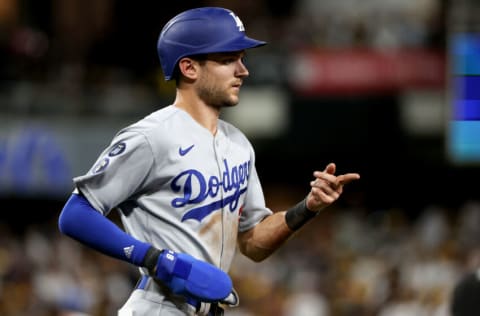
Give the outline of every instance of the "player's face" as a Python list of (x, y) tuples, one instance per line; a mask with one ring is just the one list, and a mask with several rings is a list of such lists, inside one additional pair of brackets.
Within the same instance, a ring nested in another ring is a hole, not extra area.
[(202, 66), (197, 86), (197, 92), (200, 98), (207, 104), (216, 108), (233, 106), (239, 103), (239, 94), (243, 79), (249, 75), (248, 70), (243, 62), (245, 55), (243, 50), (238, 52), (209, 54), (204, 65)]

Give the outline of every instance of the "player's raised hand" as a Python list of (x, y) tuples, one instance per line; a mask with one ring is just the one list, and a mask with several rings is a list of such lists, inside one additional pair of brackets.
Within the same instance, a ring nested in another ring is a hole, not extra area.
[(324, 171), (316, 171), (313, 173), (315, 180), (310, 181), (311, 189), (306, 200), (306, 207), (312, 211), (318, 211), (331, 204), (339, 198), (343, 191), (343, 186), (351, 181), (360, 179), (360, 175), (357, 173), (348, 173), (339, 175), (335, 175), (336, 167), (335, 163), (329, 163), (326, 167)]

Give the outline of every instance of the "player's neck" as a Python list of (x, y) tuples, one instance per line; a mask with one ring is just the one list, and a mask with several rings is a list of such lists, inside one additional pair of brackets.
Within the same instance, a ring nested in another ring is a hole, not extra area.
[(173, 105), (183, 110), (188, 113), (191, 117), (201, 125), (207, 129), (214, 135), (216, 134), (217, 130), (217, 126), (220, 110), (216, 108), (209, 106), (202, 102), (198, 100), (189, 100), (177, 94), (176, 100)]

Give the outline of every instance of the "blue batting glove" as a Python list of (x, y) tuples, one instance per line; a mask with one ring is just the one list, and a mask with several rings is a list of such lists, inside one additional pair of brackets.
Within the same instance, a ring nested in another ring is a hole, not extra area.
[(227, 298), (233, 290), (232, 282), (228, 274), (215, 266), (206, 262), (197, 259), (187, 254), (181, 253), (177, 253), (171, 250), (162, 250), (158, 258), (155, 274), (155, 278), (160, 280), (171, 289), (173, 293), (197, 299), (204, 302), (217, 302)]

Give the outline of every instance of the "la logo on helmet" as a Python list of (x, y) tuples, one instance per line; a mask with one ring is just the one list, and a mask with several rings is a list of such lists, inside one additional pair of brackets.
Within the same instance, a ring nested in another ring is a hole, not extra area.
[(231, 17), (232, 16), (236, 23), (237, 28), (238, 26), (239, 31), (244, 32), (245, 30), (244, 26), (242, 22), (238, 16), (237, 16), (232, 12), (230, 12)]

